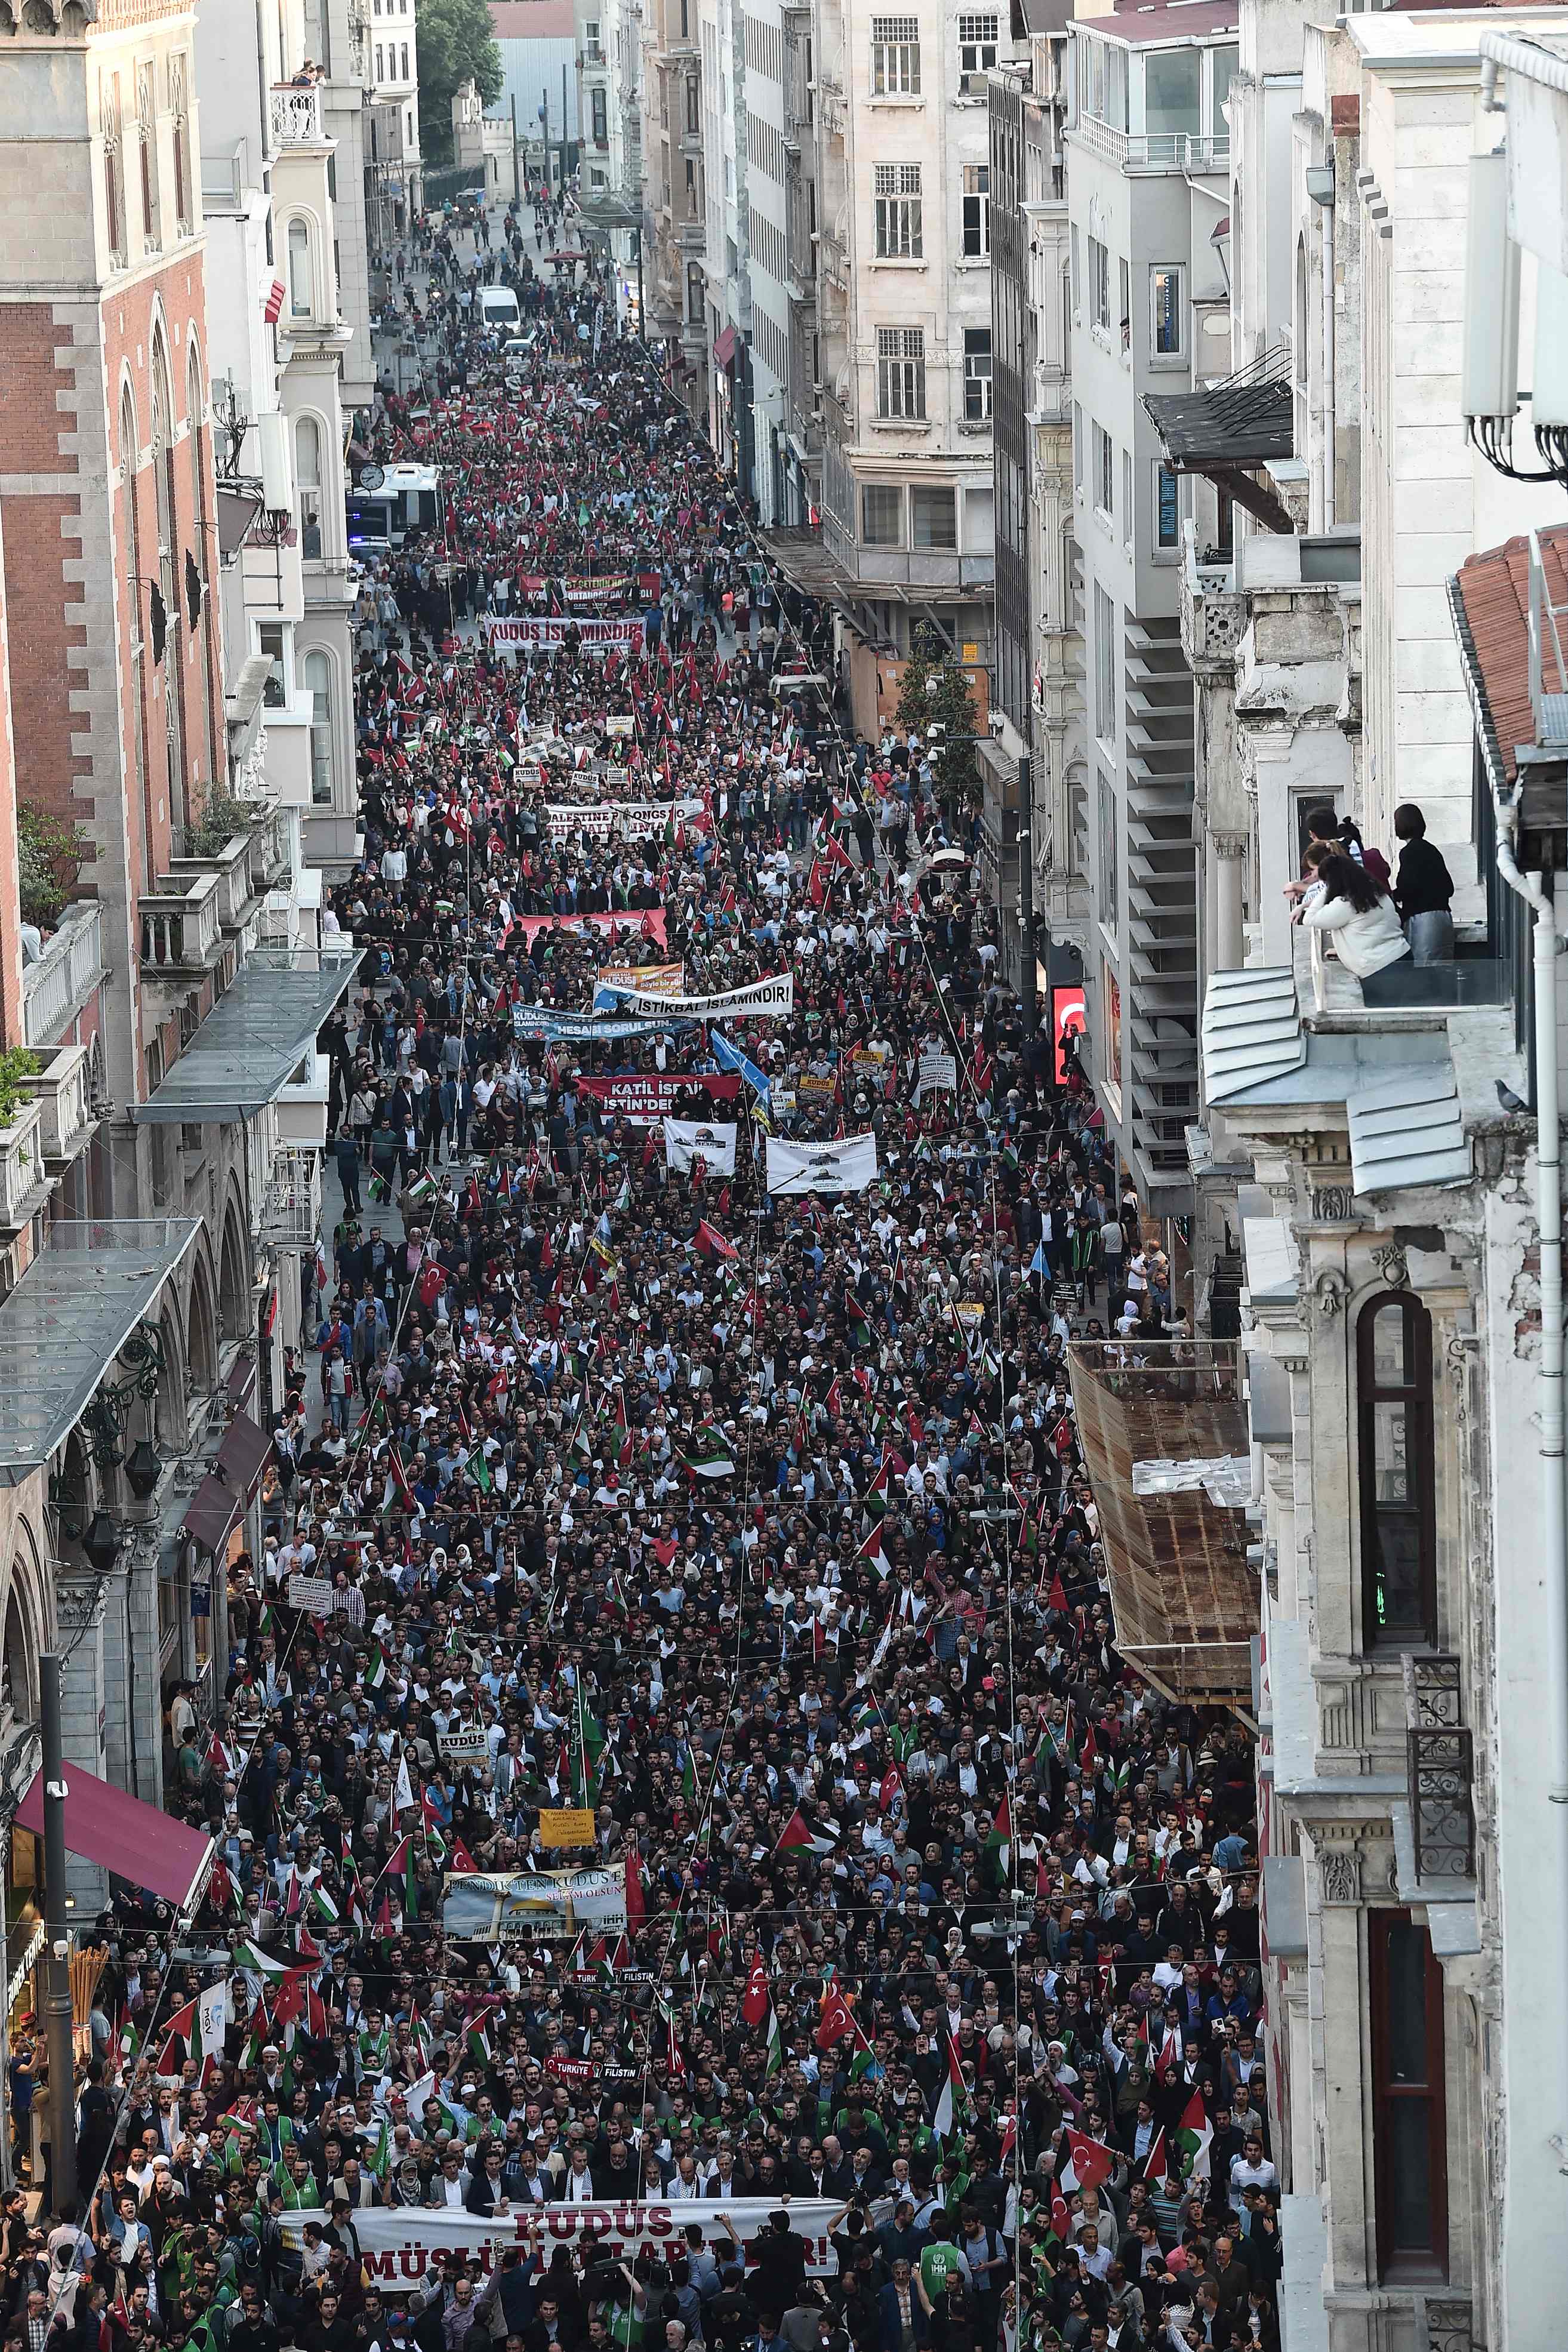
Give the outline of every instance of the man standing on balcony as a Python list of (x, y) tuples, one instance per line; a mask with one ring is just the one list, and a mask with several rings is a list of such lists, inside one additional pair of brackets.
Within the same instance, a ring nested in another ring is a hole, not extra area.
[(1394, 810), (1394, 831), (1402, 845), (1394, 895), (1409, 941), (1413, 963), (1419, 965), (1453, 961), (1455, 950), (1451, 904), (1454, 884), (1440, 851), (1426, 839), (1426, 821), (1419, 806), (1406, 802)]

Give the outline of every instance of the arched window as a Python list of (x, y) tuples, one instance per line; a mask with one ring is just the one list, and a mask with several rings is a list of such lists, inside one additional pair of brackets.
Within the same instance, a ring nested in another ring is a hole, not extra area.
[(302, 553), (308, 559), (321, 557), (321, 432), (316, 418), (301, 415), (295, 423), (295, 472), (298, 503), (298, 517)]
[(154, 90), (154, 68), (152, 60), (145, 60), (137, 68), (137, 127), (143, 246), (149, 252), (162, 249), (157, 119)]
[(1400, 1290), (1377, 1295), (1360, 1310), (1356, 1332), (1359, 1505), (1364, 1635), (1367, 1649), (1435, 1644), (1437, 1639), (1431, 1318), (1416, 1296)]
[(136, 482), (138, 428), (130, 385), (123, 390), (120, 418), (120, 468), (122, 495), (122, 541), (126, 612), (131, 642), (131, 729), (141, 847), (141, 877), (144, 889), (152, 886), (152, 814), (145, 725), (146, 666), (145, 607), (146, 584), (142, 579)]
[(100, 125), (104, 168), (105, 227), (111, 267), (123, 268), (126, 257), (126, 235), (120, 76), (105, 76), (100, 86)]
[(330, 662), (326, 653), (317, 648), (305, 654), (300, 664), (300, 682), (311, 698), (312, 712), (310, 733), (313, 805), (329, 806), (333, 803), (332, 680)]
[(289, 222), (287, 237), (288, 269), (290, 317), (309, 320), (316, 316), (314, 268), (308, 227), (305, 220), (295, 218)]

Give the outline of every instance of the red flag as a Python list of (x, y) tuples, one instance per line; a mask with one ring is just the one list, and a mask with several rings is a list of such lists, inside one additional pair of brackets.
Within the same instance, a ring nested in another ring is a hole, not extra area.
[(738, 1251), (706, 1220), (700, 1220), (694, 1236), (695, 1244), (700, 1254), (706, 1258), (728, 1262), (737, 1260)]
[(461, 1839), (454, 1839), (447, 1864), (448, 1870), (454, 1874), (475, 1873), (477, 1866)]
[(895, 1762), (891, 1764), (879, 1787), (879, 1809), (884, 1815), (889, 1811), (903, 1783), (903, 1777), (899, 1765)]
[(1149, 2182), (1162, 2182), (1169, 2169), (1165, 2132), (1163, 2127), (1158, 2130), (1147, 2151), (1142, 2166), (1143, 2178)]
[(759, 1956), (751, 1969), (742, 2004), (742, 2013), (747, 2023), (754, 2028), (759, 2026), (767, 2017), (771, 2004), (767, 1970)]
[(625, 1858), (625, 1899), (627, 1931), (628, 1937), (634, 1937), (645, 1924), (646, 1910), (640, 1855), (635, 1843)]
[(1086, 2137), (1069, 2126), (1068, 2133), (1070, 2160), (1079, 2187), (1098, 2189), (1112, 2176), (1117, 2161), (1115, 2151), (1103, 2143)]
[(811, 1833), (798, 1807), (792, 1812), (782, 1832), (774, 1851), (775, 1854), (797, 1849), (812, 1847), (814, 1842)]
[(854, 2021), (847, 2000), (836, 1984), (829, 1985), (823, 2002), (820, 2021), (814, 2038), (818, 2047), (824, 2051), (831, 2049), (841, 2040), (854, 2031)]
[(1071, 2217), (1066, 2200), (1060, 2189), (1053, 2184), (1051, 2201), (1051, 2229), (1064, 2249), (1069, 2245), (1071, 2234)]

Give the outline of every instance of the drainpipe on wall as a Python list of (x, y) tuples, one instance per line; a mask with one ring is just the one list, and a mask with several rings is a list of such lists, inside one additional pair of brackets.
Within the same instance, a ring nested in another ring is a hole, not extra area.
[[(1537, 1392), (1543, 1485), (1542, 1541), (1545, 1581), (1543, 1642), (1549, 1681), (1547, 1739), (1548, 1796), (1552, 1809), (1559, 1949), (1568, 1949), (1568, 1492), (1564, 1486), (1564, 1356), (1557, 977), (1560, 945), (1554, 910), (1540, 872), (1521, 874), (1517, 862), (1519, 787), (1511, 799), (1495, 793), (1498, 870), (1506, 883), (1533, 910), (1534, 1038), (1536, 1065), (1537, 1181), (1542, 1338)], [(1560, 2139), (1555, 2143), (1560, 2169), (1568, 2170), (1568, 2150)]]

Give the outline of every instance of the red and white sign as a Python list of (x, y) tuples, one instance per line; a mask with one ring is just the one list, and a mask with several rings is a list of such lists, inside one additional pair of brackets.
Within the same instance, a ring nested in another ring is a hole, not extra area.
[(1064, 1041), (1069, 1034), (1082, 1036), (1086, 1024), (1085, 992), (1081, 985), (1053, 987), (1051, 993), (1055, 1080), (1058, 1085), (1066, 1084), (1067, 1069), (1063, 1050)]
[(683, 1073), (629, 1073), (618, 1075), (582, 1076), (576, 1081), (579, 1091), (591, 1097), (611, 1116), (621, 1117), (638, 1126), (661, 1124), (683, 1097), (697, 1087), (716, 1102), (734, 1102), (740, 1095), (742, 1081), (738, 1073), (716, 1075)]
[(614, 648), (629, 653), (642, 652), (645, 630), (642, 618), (581, 619), (567, 615), (532, 616), (489, 616), (483, 623), (490, 645), (539, 650), (557, 650), (565, 645), (569, 631), (575, 631), (582, 646), (589, 651), (605, 651)]

